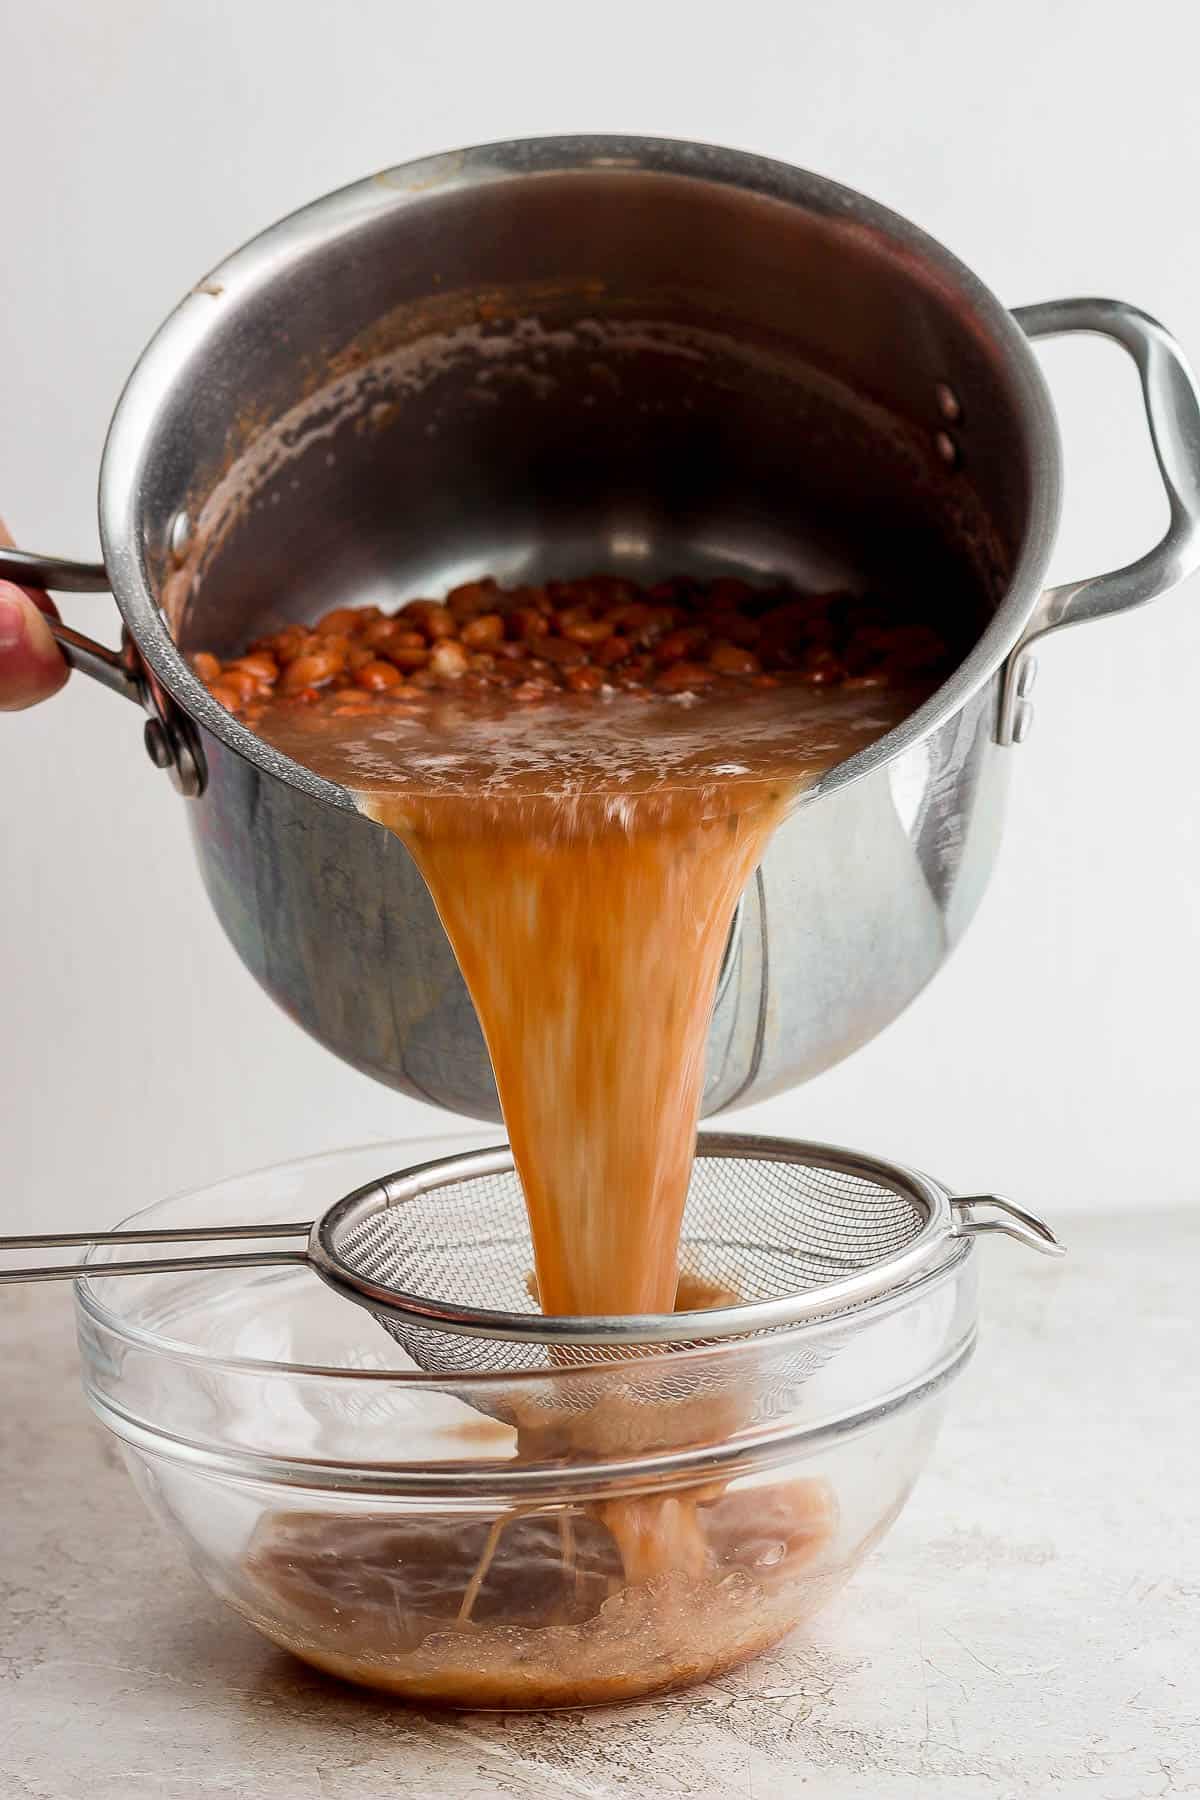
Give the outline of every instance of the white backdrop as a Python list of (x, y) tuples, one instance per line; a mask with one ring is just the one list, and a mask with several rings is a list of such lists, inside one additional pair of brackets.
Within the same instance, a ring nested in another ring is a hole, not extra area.
[[(1200, 142), (1194, 94), (1200, 15), (1180, 0), (1047, 0), (812, 3), (744, 0), (734, 7), (626, 0), (586, 9), (525, 0), (426, 8), (401, 0), (346, 0), (335, 9), (292, 0), (0, 0), (4, 72), (0, 161), (0, 510), (25, 546), (93, 556), (97, 458), (117, 390), (144, 340), (191, 281), (246, 236), (305, 200), (371, 170), (438, 148), (512, 135), (599, 128), (707, 138), (779, 156), (858, 185), (939, 235), (1011, 303), (1076, 292), (1116, 293), (1163, 317), (1200, 357)], [(965, 944), (928, 994), (881, 1039), (817, 1083), (748, 1114), (756, 1126), (839, 1139), (915, 1161), (955, 1183), (996, 1186), (1047, 1210), (1193, 1200), (1197, 997), (1200, 993), (1200, 819), (1195, 728), (1200, 594), (1197, 584), (1133, 618), (1068, 634), (1043, 656), (1035, 733), (1016, 757), (1009, 835), (993, 887)], [(240, 968), (207, 907), (186, 843), (184, 805), (146, 762), (133, 709), (78, 678), (56, 704), (0, 720), (0, 805), (6, 873), (0, 900), (3, 1204), (7, 1228), (109, 1219), (145, 1199), (289, 1154), (449, 1124), (355, 1075), (295, 1032)], [(1068, 508), (1055, 575), (1089, 573), (1141, 550), (1163, 522), (1132, 375), (1103, 345), (1046, 353), (1068, 446)], [(113, 636), (110, 601), (78, 599), (67, 616)]]

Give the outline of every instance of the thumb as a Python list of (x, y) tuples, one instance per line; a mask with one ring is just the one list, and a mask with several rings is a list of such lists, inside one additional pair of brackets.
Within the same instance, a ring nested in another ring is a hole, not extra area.
[(47, 698), (62, 688), (69, 671), (42, 613), (22, 590), (7, 582), (0, 581), (0, 710), (21, 710)]

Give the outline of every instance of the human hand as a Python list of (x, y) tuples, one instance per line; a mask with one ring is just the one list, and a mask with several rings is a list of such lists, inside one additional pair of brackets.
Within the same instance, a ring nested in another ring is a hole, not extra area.
[[(40, 595), (36, 598), (9, 582), (0, 579), (0, 710), (22, 710), (52, 696), (65, 684), (69, 671), (46, 621), (45, 615), (58, 616), (50, 599)], [(12, 541), (0, 520), (0, 544), (11, 545)]]

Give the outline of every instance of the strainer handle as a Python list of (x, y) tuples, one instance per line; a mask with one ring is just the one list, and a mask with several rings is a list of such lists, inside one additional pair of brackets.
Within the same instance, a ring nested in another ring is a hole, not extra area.
[[(0, 1253), (106, 1245), (167, 1244), (310, 1236), (311, 1222), (223, 1227), (204, 1227), (0, 1237)], [(100, 1277), (219, 1268), (260, 1267), (307, 1261), (307, 1252), (274, 1250), (131, 1260), (106, 1263), (31, 1265), (0, 1271), (0, 1285), (93, 1276)]]
[[(953, 1235), (967, 1237), (995, 1233), (1007, 1235), (1042, 1254), (1057, 1258), (1065, 1254), (1065, 1247), (1050, 1227), (1036, 1216), (1003, 1197), (994, 1195), (954, 1197), (950, 1202), (953, 1221)], [(977, 1217), (979, 1209), (991, 1209), (1004, 1216), (998, 1218)]]

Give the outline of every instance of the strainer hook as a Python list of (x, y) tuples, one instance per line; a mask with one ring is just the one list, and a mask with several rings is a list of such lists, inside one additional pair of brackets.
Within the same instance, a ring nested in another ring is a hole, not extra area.
[[(1058, 1258), (1065, 1254), (1065, 1246), (1045, 1222), (1002, 1196), (994, 1195), (978, 1195), (951, 1198), (952, 1233), (963, 1238), (991, 1233), (1007, 1235), (1044, 1255)], [(999, 1218), (981, 1218), (976, 1216), (977, 1209), (992, 1209), (1005, 1216)]]

